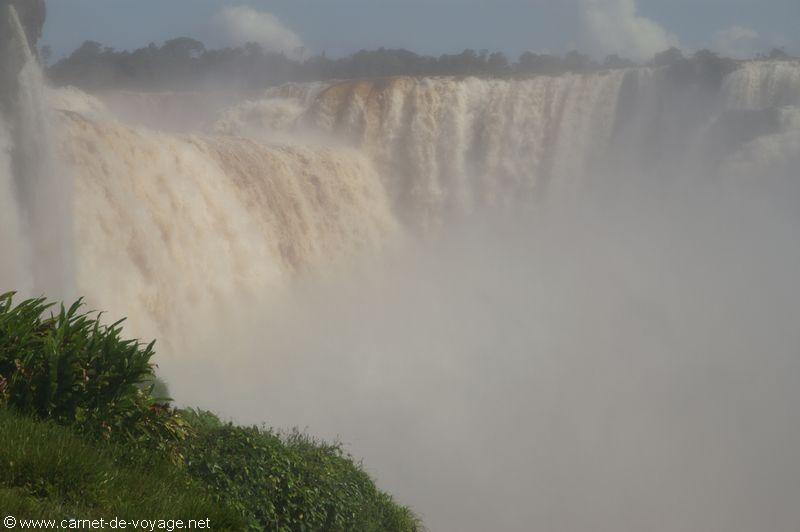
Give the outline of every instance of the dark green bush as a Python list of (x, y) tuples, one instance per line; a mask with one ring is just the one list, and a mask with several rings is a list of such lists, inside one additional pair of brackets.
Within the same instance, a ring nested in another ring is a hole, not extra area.
[(247, 517), (251, 530), (298, 531), (382, 531), (411, 532), (420, 529), (417, 520), (409, 510), (399, 506), (387, 495), (377, 490), (369, 475), (336, 445), (324, 444), (297, 433), (283, 438), (270, 431), (252, 427), (246, 428), (220, 422), (214, 415), (203, 412), (186, 412), (186, 416), (194, 429), (194, 435), (185, 441), (184, 455), (190, 474), (213, 488), (220, 500), (236, 507)]
[(148, 442), (167, 442), (179, 439), (184, 435), (185, 426), (175, 414), (151, 396), (149, 387), (142, 384), (154, 381), (152, 358), (154, 344), (144, 345), (136, 341), (121, 339), (121, 321), (105, 327), (100, 321), (101, 316), (79, 313), (82, 305), (80, 300), (67, 309), (62, 305), (57, 313), (52, 312), (54, 306), (43, 299), (26, 300), (14, 306), (12, 293), (0, 295), (0, 406), (10, 406), (22, 413), (72, 426), (86, 432), (117, 440)]

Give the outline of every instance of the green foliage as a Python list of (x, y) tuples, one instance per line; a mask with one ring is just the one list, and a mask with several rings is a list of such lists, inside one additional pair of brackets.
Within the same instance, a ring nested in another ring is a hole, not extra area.
[(128, 455), (128, 449), (109, 442), (89, 441), (65, 427), (23, 416), (6, 408), (0, 408), (0, 507), (4, 512), (22, 518), (38, 518), (59, 519), (75, 517), (88, 518), (130, 518), (211, 519), (212, 528), (219, 530), (241, 530), (246, 526), (236, 510), (211, 498), (202, 486), (190, 478), (184, 470), (165, 460), (151, 458), (146, 467), (138, 467), (125, 463), (119, 459)]
[(41, 298), (24, 301), (14, 306), (12, 293), (0, 295), (0, 406), (10, 406), (25, 414), (74, 426), (83, 431), (111, 439), (141, 442), (170, 442), (185, 437), (185, 423), (150, 395), (151, 387), (142, 384), (154, 381), (152, 358), (155, 344), (143, 345), (135, 341), (121, 339), (121, 321), (108, 326), (102, 325), (99, 317), (79, 312), (82, 305), (80, 300), (67, 309), (62, 305), (57, 313), (51, 312), (54, 306)]
[[(218, 84), (230, 87), (233, 79), (237, 87), (255, 89), (291, 82), (297, 82), (401, 76), (471, 76), (497, 78), (523, 78), (542, 75), (557, 75), (568, 72), (585, 73), (634, 67), (637, 63), (617, 55), (610, 55), (601, 63), (575, 50), (562, 55), (538, 54), (529, 51), (523, 52), (516, 61), (511, 61), (502, 53), (468, 49), (456, 54), (444, 54), (437, 57), (422, 55), (403, 49), (360, 50), (346, 57), (332, 59), (324, 53), (303, 59), (304, 54), (289, 55), (267, 51), (255, 42), (238, 47), (208, 50), (201, 42), (181, 36), (159, 46), (153, 43), (133, 51), (118, 51), (94, 41), (86, 41), (69, 56), (59, 61), (48, 69), (48, 77), (59, 86), (72, 85), (91, 90), (115, 88), (133, 90), (192, 90), (197, 86)], [(686, 81), (715, 83), (740, 63), (702, 50), (691, 58), (676, 48), (671, 48), (655, 55), (649, 64), (670, 69), (672, 77)], [(778, 47), (764, 54), (758, 54), (757, 59), (794, 61), (798, 59)]]
[(205, 412), (186, 412), (185, 414), (196, 431), (195, 436), (185, 441), (186, 448), (183, 453), (191, 475), (212, 487), (221, 501), (235, 506), (248, 519), (251, 530), (293, 531), (297, 530), (356, 531), (385, 531), (410, 532), (419, 530), (419, 523), (410, 511), (397, 505), (389, 496), (377, 490), (369, 475), (336, 445), (323, 444), (297, 433), (282, 437), (270, 431), (252, 427), (246, 428), (222, 423), (212, 414)]
[(80, 312), (81, 300), (55, 313), (45, 299), (32, 299), (13, 305), (13, 294), (0, 295), (0, 507), (13, 514), (50, 517), (69, 515), (159, 517), (184, 519), (214, 516), (221, 522), (239, 522), (226, 530), (412, 532), (420, 528), (414, 515), (377, 489), (370, 477), (337, 445), (326, 445), (296, 433), (283, 437), (267, 430), (238, 427), (221, 421), (211, 413), (170, 408), (166, 385), (154, 376), (153, 346), (122, 338), (121, 321), (105, 327), (99, 317)]

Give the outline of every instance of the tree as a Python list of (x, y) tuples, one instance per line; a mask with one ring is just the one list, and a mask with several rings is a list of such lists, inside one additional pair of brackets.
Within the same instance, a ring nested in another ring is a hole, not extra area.
[(496, 76), (504, 76), (511, 72), (510, 65), (506, 56), (501, 52), (491, 53), (486, 62), (489, 73)]
[(670, 66), (678, 64), (686, 60), (681, 50), (674, 47), (672, 47), (667, 50), (656, 54), (653, 59), (652, 63), (656, 66)]
[(618, 69), (635, 67), (636, 63), (628, 59), (624, 59), (615, 53), (611, 55), (607, 56), (603, 63), (603, 68), (610, 69)]
[(203, 43), (194, 39), (184, 37), (181, 37), (166, 41), (160, 49), (161, 54), (169, 57), (182, 59), (197, 58), (205, 52), (205, 47)]
[(577, 72), (581, 72), (593, 69), (595, 65), (587, 55), (582, 54), (574, 50), (569, 52), (564, 56), (563, 63), (563, 67), (568, 71)]
[(718, 87), (729, 73), (736, 69), (736, 61), (728, 58), (724, 58), (709, 50), (704, 49), (695, 53), (692, 59), (697, 73), (701, 80), (709, 84), (713, 87)]
[(777, 60), (788, 60), (792, 57), (787, 53), (783, 47), (777, 48), (777, 47), (772, 49), (767, 53), (759, 56), (760, 59)]
[(519, 58), (515, 66), (516, 72), (520, 74), (552, 74), (557, 72), (560, 68), (560, 61), (557, 57), (543, 54), (541, 55), (526, 51)]
[(68, 57), (71, 62), (79, 62), (77, 63), (88, 62), (97, 59), (101, 54), (103, 50), (103, 45), (100, 43), (95, 41), (87, 40)]

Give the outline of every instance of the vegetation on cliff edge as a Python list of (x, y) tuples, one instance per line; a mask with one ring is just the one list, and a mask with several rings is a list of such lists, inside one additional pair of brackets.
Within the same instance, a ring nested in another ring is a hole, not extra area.
[(297, 433), (282, 435), (262, 427), (241, 427), (224, 422), (209, 412), (176, 409), (155, 393), (154, 345), (122, 338), (122, 322), (104, 325), (99, 314), (83, 313), (80, 301), (69, 307), (57, 307), (40, 298), (14, 303), (11, 292), (0, 297), (0, 508), (19, 518), (103, 518), (210, 519), (214, 530), (333, 531), (387, 531), (412, 532), (422, 529), (413, 513), (379, 490), (366, 472), (339, 445), (327, 444)]

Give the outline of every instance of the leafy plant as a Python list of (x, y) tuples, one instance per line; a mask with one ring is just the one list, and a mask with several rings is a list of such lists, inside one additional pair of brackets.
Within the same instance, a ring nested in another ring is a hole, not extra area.
[(186, 437), (186, 425), (172, 410), (152, 397), (151, 392), (154, 380), (154, 366), (151, 362), (154, 352), (154, 343), (144, 345), (134, 340), (122, 340), (122, 320), (105, 327), (100, 323), (101, 314), (81, 313), (82, 301), (78, 301), (67, 309), (62, 304), (57, 313), (52, 313), (54, 306), (43, 298), (27, 300), (13, 305), (13, 293), (0, 295), (0, 406), (10, 406), (23, 413), (63, 424), (73, 425), (83, 431), (110, 439), (155, 443), (161, 445)]

